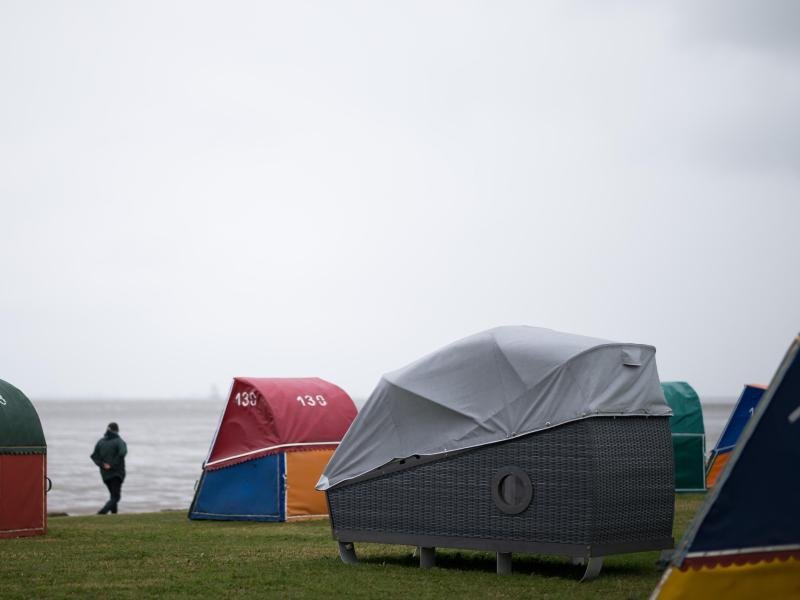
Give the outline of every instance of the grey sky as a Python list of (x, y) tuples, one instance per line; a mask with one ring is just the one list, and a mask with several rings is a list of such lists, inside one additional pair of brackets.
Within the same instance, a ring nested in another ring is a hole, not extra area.
[(275, 376), (321, 375), (359, 396), (367, 395), (380, 375), (459, 337), (499, 324), (532, 324), (586, 335), (655, 344), (662, 379), (686, 379), (705, 395), (736, 395), (744, 382), (767, 382), (800, 324), (799, 235), (800, 209), (800, 11), (794, 2), (569, 3), (487, 2), (224, 2), (2, 2), (0, 14), (0, 375), (35, 396), (206, 396), (212, 383), (224, 390), (234, 375)]

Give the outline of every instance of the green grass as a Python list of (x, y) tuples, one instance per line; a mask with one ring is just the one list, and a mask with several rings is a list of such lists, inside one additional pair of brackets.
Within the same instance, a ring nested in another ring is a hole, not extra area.
[[(540, 599), (647, 598), (661, 575), (655, 565), (658, 553), (652, 552), (607, 558), (599, 579), (583, 585), (577, 581), (582, 571), (561, 558), (515, 554), (513, 576), (496, 577), (494, 556), (483, 552), (437, 550), (437, 568), (421, 571), (407, 546), (357, 545), (361, 565), (354, 567), (340, 563), (327, 520), (288, 523), (192, 522), (181, 512), (108, 516), (51, 518), (47, 536), (0, 541), (0, 598), (123, 598), (127, 597), (214, 598), (438, 598), (442, 597), (483, 598), (535, 597)], [(679, 496), (676, 505), (675, 536), (678, 540), (702, 500), (702, 495)]]

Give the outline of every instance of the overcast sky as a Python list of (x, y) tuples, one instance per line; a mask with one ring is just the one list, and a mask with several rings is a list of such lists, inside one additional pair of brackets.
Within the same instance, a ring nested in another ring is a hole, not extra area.
[(800, 2), (318, 2), (3, 2), (0, 9), (0, 375), (34, 397), (206, 397), (214, 383), (224, 393), (232, 376), (322, 376), (363, 398), (383, 374), (462, 336), (501, 324), (528, 324), (599, 337), (655, 345), (661, 379), (687, 379), (703, 395), (737, 395), (743, 382), (768, 382), (800, 323)]

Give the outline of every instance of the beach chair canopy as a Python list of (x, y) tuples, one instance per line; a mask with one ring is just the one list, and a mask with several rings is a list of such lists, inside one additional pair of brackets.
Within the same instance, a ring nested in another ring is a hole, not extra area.
[(45, 439), (39, 417), (31, 402), (19, 389), (4, 381), (0, 380), (0, 454), (43, 454), (46, 450)]
[(800, 484), (796, 475), (800, 457), (800, 336), (794, 341), (746, 426), (718, 480), (689, 526), (652, 598), (663, 600), (690, 598), (800, 598), (800, 520), (796, 517), (800, 502)]
[(236, 377), (205, 466), (214, 469), (288, 450), (296, 451), (304, 449), (332, 449), (336, 447), (355, 416), (357, 410), (350, 397), (338, 386), (318, 378), (258, 378)]
[(338, 447), (316, 487), (322, 490), (370, 471), (394, 460), (417, 455), (433, 455), (493, 443), (593, 416), (670, 415), (661, 389), (655, 362), (655, 348), (646, 345), (614, 342), (526, 326), (505, 326), (476, 334), (449, 345), (401, 369), (384, 375)]

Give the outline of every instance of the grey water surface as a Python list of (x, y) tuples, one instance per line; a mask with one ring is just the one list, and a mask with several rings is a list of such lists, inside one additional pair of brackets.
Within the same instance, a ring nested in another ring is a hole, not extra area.
[(128, 447), (126, 462), (127, 476), (122, 489), (121, 512), (141, 512), (188, 507), (224, 403), (220, 401), (198, 400), (46, 400), (34, 402), (41, 419), (48, 447), (48, 474), (54, 486), (48, 496), (48, 511), (75, 514), (90, 514), (96, 512), (107, 499), (108, 493), (100, 478), (99, 471), (89, 457), (97, 440), (103, 435), (109, 422), (115, 420)]

